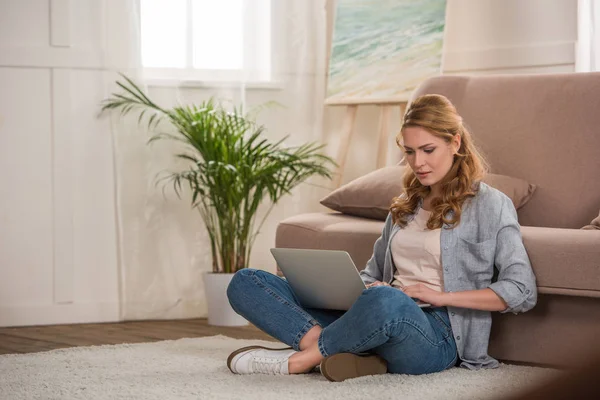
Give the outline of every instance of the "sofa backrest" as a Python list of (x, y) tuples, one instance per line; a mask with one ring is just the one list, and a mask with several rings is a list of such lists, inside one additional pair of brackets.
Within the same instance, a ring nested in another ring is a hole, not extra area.
[(580, 228), (589, 223), (597, 215), (600, 208), (600, 73), (575, 73), (569, 74), (472, 76), (442, 76), (431, 78), (419, 86), (413, 94), (412, 98), (425, 94), (442, 94), (452, 101), (477, 144), (491, 165), (491, 172), (520, 178), (537, 185), (537, 189), (529, 202), (518, 211), (520, 225), (567, 228)]

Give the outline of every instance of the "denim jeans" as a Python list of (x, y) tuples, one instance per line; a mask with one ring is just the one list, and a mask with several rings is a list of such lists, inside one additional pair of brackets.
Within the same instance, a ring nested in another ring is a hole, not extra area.
[(228, 299), (233, 309), (261, 330), (297, 350), (304, 335), (316, 324), (323, 328), (317, 343), (323, 357), (338, 353), (347, 352), (358, 354), (370, 353), (378, 355), (387, 361), (389, 373), (422, 374), (442, 371), (455, 365), (457, 361), (457, 350), (447, 312), (445, 307), (420, 308), (412, 299), (398, 289), (388, 286), (373, 287), (365, 290), (348, 311), (302, 308), (286, 280), (264, 271), (252, 269), (242, 269), (235, 274), (227, 290)]

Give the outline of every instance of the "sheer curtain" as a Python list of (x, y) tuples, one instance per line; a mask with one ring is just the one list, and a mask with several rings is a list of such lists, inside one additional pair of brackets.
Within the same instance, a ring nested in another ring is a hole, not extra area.
[[(166, 141), (152, 146), (147, 145), (148, 131), (138, 126), (136, 116), (122, 117), (115, 111), (110, 115), (113, 141), (115, 182), (116, 186), (116, 210), (119, 270), (120, 318), (125, 320), (158, 318), (165, 316), (175, 318), (184, 316), (188, 308), (203, 308), (203, 300), (195, 289), (203, 287), (198, 272), (191, 268), (191, 264), (203, 262), (202, 230), (197, 229), (199, 219), (196, 214), (190, 211), (187, 203), (178, 200), (167, 191), (163, 194), (162, 188), (156, 185), (156, 178), (162, 171), (177, 168), (172, 155), (175, 150), (174, 144)], [(109, 0), (106, 12), (106, 51), (114, 70), (127, 75), (145, 89), (141, 59), (140, 0)], [(115, 82), (123, 79), (114, 72), (107, 79), (108, 94), (118, 92)]]
[(600, 71), (600, 0), (578, 0), (578, 38), (576, 64), (576, 72), (583, 72)]
[[(210, 246), (203, 222), (197, 212), (190, 208), (190, 194), (185, 192), (179, 200), (170, 187), (155, 186), (156, 176), (166, 170), (174, 171), (186, 167), (174, 158), (178, 148), (176, 142), (160, 141), (148, 146), (149, 133), (138, 127), (136, 118), (122, 118), (115, 114), (111, 115), (115, 160), (116, 199), (120, 272), (121, 319), (185, 318), (206, 316), (207, 310), (203, 284), (203, 273), (211, 270)], [(325, 95), (326, 57), (326, 0), (311, 1), (297, 0), (271, 2), (272, 37), (270, 73), (272, 78), (267, 84), (244, 80), (256, 76), (256, 63), (252, 64), (253, 71), (244, 71), (241, 79), (215, 84), (205, 82), (201, 84), (177, 81), (159, 83), (145, 80), (141, 60), (140, 0), (111, 1), (107, 21), (107, 55), (118, 53), (122, 59), (129, 59), (127, 66), (117, 66), (136, 81), (143, 84), (152, 99), (163, 106), (199, 102), (211, 96), (249, 108), (273, 101), (282, 107), (268, 108), (260, 114), (259, 121), (266, 126), (269, 138), (277, 140), (289, 133), (289, 144), (298, 144), (310, 141), (322, 141), (323, 100)], [(273, 210), (255, 243), (251, 258), (251, 267), (274, 271), (274, 265), (268, 250), (274, 243), (277, 222), (288, 216), (318, 208), (318, 198), (328, 191), (324, 182), (313, 182), (298, 187), (293, 195), (284, 199)], [(246, 0), (243, 19), (245, 29), (260, 22), (252, 10), (252, 0)], [(243, 58), (254, 51), (253, 44), (244, 42), (241, 49)], [(115, 89), (116, 74), (108, 78), (107, 87)], [(124, 28), (116, 33), (111, 25), (118, 19)], [(269, 204), (262, 204), (261, 214), (268, 209)]]

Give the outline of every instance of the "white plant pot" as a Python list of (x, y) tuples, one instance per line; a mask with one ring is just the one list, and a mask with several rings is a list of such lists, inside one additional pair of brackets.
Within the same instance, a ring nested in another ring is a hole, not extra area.
[(204, 273), (204, 284), (208, 308), (208, 321), (209, 325), (218, 326), (243, 326), (248, 325), (248, 321), (244, 318), (236, 313), (230, 306), (226, 291), (229, 284), (235, 274), (217, 273)]

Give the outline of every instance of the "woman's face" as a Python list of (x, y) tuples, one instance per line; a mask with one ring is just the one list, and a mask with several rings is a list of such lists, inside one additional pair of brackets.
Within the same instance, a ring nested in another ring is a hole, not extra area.
[(430, 186), (433, 192), (437, 193), (439, 189), (436, 184), (442, 180), (450, 170), (453, 163), (455, 153), (460, 147), (460, 138), (457, 134), (449, 144), (443, 139), (435, 136), (425, 129), (421, 127), (407, 127), (402, 132), (405, 151), (405, 157), (409, 165), (422, 185), (426, 186)]

